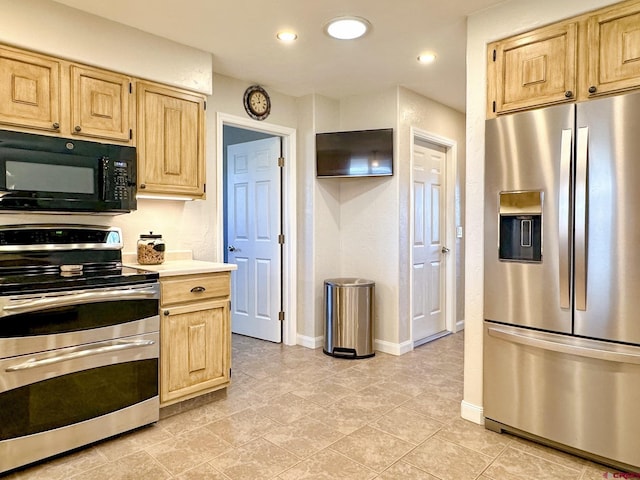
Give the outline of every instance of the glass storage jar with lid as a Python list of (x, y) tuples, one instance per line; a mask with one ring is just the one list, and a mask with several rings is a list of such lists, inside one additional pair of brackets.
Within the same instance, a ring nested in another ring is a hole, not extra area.
[(160, 234), (153, 234), (153, 232), (149, 232), (149, 234), (141, 234), (137, 244), (137, 259), (139, 264), (148, 265), (154, 265), (164, 263), (165, 244)]

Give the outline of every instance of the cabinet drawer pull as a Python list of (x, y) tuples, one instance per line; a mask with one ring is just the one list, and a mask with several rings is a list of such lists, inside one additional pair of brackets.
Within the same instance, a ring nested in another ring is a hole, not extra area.
[(193, 287), (190, 291), (193, 293), (200, 293), (205, 291), (206, 289), (205, 287), (201, 286), (195, 286), (197, 287)]

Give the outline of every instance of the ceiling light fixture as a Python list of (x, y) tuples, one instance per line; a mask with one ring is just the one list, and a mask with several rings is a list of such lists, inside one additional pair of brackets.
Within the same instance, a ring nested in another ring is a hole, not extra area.
[(281, 41), (286, 43), (295, 41), (298, 37), (297, 34), (291, 31), (282, 31), (277, 33), (276, 37)]
[(435, 53), (429, 52), (430, 53), (426, 53), (420, 54), (417, 58), (417, 59), (420, 63), (424, 63), (426, 64), (431, 63), (435, 61), (436, 57)]
[(334, 18), (325, 25), (325, 30), (328, 35), (334, 38), (342, 40), (349, 40), (358, 38), (364, 35), (369, 29), (371, 25), (366, 19), (358, 17), (346, 16)]

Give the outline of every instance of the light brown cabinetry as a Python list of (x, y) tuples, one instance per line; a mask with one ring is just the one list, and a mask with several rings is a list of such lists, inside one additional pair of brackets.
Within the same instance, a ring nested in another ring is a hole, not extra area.
[(610, 93), (640, 87), (640, 2), (634, 1), (601, 10), (596, 14), (589, 17), (587, 22), (588, 34), (588, 45), (586, 59), (588, 67), (588, 92), (590, 96)]
[(573, 100), (575, 95), (577, 46), (577, 24), (573, 22), (547, 27), (494, 44), (490, 48), (495, 76), (495, 91), (492, 109), (499, 113), (508, 111), (519, 110), (542, 104), (550, 104)]
[(10, 47), (0, 46), (0, 128), (72, 138), (96, 139), (100, 141), (134, 145), (138, 146), (138, 193), (159, 196), (177, 196), (199, 199), (205, 198), (205, 154), (204, 150), (205, 120), (205, 96), (180, 89), (134, 78), (121, 74)]
[(132, 87), (132, 80), (127, 76), (102, 70), (76, 65), (70, 65), (71, 104), (70, 108), (71, 116), (71, 135), (93, 137), (128, 142), (133, 137), (130, 115), (130, 110)]
[(30, 128), (38, 130), (55, 132), (59, 131), (61, 123), (60, 76), (61, 63), (53, 58), (9, 48), (0, 47), (0, 123), (9, 126)]
[(585, 100), (598, 95), (610, 94), (640, 87), (640, 0), (630, 0), (577, 17), (493, 43), (488, 46), (488, 95), (487, 114), (488, 118), (501, 114), (565, 102)]
[(138, 144), (138, 193), (183, 195), (195, 198), (204, 198), (205, 193), (204, 144), (204, 96), (148, 82), (137, 82)]
[(218, 272), (209, 274), (189, 275), (161, 278), (161, 306), (160, 403), (164, 406), (184, 400), (228, 386), (230, 379), (231, 347), (230, 318), (230, 272)]

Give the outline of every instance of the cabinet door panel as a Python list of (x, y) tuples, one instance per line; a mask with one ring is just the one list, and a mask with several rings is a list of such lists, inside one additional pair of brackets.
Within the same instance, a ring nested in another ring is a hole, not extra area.
[(229, 301), (225, 301), (205, 302), (167, 309), (163, 311), (161, 331), (161, 403), (165, 404), (212, 390), (229, 382), (230, 337), (229, 332)]
[(110, 139), (128, 142), (130, 138), (129, 105), (130, 99), (130, 77), (73, 65), (71, 69), (71, 97), (72, 105), (71, 112), (72, 134), (77, 135)]
[(495, 69), (496, 97), (496, 112), (499, 113), (573, 100), (575, 96), (575, 83), (577, 40), (577, 23), (568, 23), (540, 29), (496, 44), (495, 65), (488, 66)]
[(138, 141), (140, 193), (162, 193), (188, 195), (198, 198), (204, 197), (204, 98), (199, 96), (142, 82), (138, 84), (138, 122), (139, 136)]
[(588, 25), (589, 47), (589, 91), (591, 95), (596, 95), (634, 88), (640, 86), (640, 3), (633, 4), (611, 9), (601, 14), (590, 17)]
[(0, 48), (0, 123), (43, 130), (58, 131), (60, 126), (60, 63), (47, 57)]

